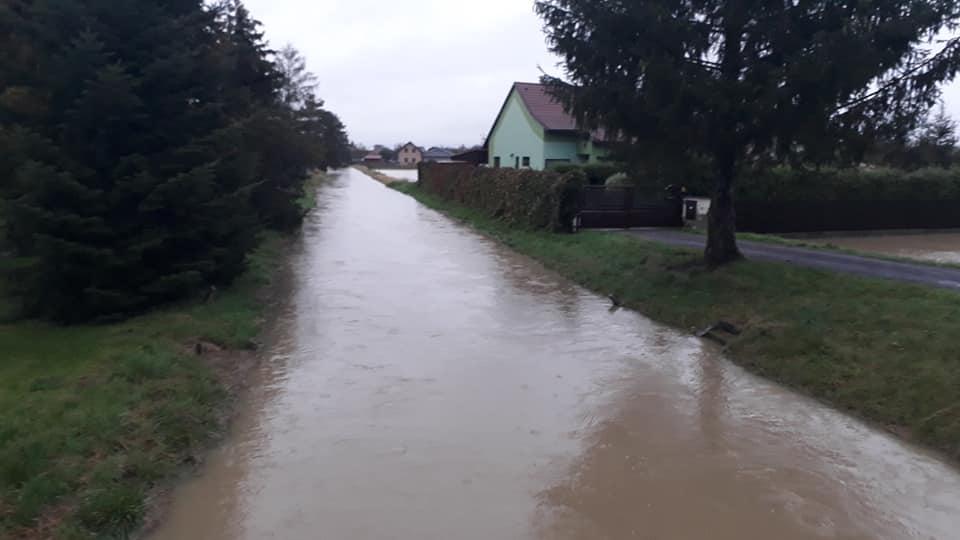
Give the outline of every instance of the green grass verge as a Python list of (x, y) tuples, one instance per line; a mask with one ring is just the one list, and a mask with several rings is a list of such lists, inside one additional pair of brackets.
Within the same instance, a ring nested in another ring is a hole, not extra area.
[(303, 188), (303, 192), (296, 202), (301, 211), (305, 214), (317, 207), (317, 189), (330, 178), (325, 171), (314, 171), (304, 184)]
[(233, 349), (249, 348), (257, 332), (263, 307), (256, 294), (268, 283), (282, 257), (284, 239), (270, 235), (252, 257), (249, 271), (233, 286), (208, 303), (175, 306), (116, 325), (63, 327), (35, 322), (22, 322), (0, 325), (0, 348), (5, 356), (0, 366), (0, 538), (61, 538), (65, 539), (124, 538), (137, 528), (145, 513), (145, 498), (150, 489), (174, 474), (222, 430), (222, 412), (228, 395), (210, 366), (189, 351), (189, 345), (201, 339)]
[(722, 319), (743, 327), (745, 333), (727, 346), (729, 358), (758, 374), (780, 382), (937, 449), (955, 459), (960, 457), (960, 351), (960, 295), (954, 292), (769, 263), (744, 261), (711, 272), (700, 264), (700, 252), (670, 247), (624, 235), (593, 232), (565, 235), (511, 229), (485, 215), (422, 192), (415, 184), (398, 183), (391, 186), (538, 260), (550, 268), (597, 292), (616, 295), (628, 306), (656, 320), (687, 330), (700, 329)]

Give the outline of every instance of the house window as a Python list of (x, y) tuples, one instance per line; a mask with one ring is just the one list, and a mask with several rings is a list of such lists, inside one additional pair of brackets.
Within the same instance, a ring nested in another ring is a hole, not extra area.
[(494, 168), (500, 168), (501, 166), (501, 159), (499, 156), (495, 156), (497, 157), (494, 157)]
[(523, 157), (522, 160), (522, 166), (528, 168), (530, 167), (530, 157)]
[(521, 157), (517, 156), (515, 158), (515, 163), (514, 168), (520, 169), (520, 158)]

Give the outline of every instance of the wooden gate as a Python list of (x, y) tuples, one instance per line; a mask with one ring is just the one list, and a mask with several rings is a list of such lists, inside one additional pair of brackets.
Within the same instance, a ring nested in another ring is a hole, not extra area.
[(682, 201), (678, 199), (672, 200), (663, 199), (657, 200), (643, 194), (635, 188), (621, 187), (587, 186), (581, 190), (579, 204), (578, 227), (587, 229), (606, 228), (678, 227), (682, 227)]

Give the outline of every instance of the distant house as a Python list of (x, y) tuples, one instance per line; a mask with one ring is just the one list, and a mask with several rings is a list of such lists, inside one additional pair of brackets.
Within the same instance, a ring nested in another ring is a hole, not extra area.
[(397, 162), (403, 165), (417, 165), (424, 159), (422, 150), (417, 146), (411, 142), (408, 142), (397, 150)]
[(374, 151), (366, 155), (363, 159), (363, 163), (368, 164), (380, 164), (384, 163), (383, 156), (378, 152)]
[(452, 151), (443, 148), (433, 147), (423, 153), (422, 158), (424, 162), (451, 162), (454, 154)]
[(602, 130), (588, 131), (579, 128), (575, 120), (554, 97), (550, 95), (543, 84), (515, 83), (511, 89), (488, 136), (485, 148), (487, 152), (487, 164), (491, 167), (527, 168), (543, 170), (555, 165), (568, 163), (579, 164), (594, 163), (603, 159), (608, 153), (605, 143), (605, 136)]
[(488, 157), (486, 148), (482, 147), (476, 147), (471, 149), (463, 151), (450, 157), (452, 161), (459, 162), (472, 163), (478, 165), (488, 163)]

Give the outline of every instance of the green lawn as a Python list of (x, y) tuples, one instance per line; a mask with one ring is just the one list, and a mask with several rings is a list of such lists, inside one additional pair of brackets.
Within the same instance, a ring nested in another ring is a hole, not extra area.
[(937, 449), (956, 459), (960, 456), (960, 296), (954, 292), (748, 260), (711, 272), (699, 264), (701, 255), (695, 251), (669, 247), (623, 235), (587, 232), (569, 236), (511, 229), (496, 220), (421, 192), (415, 184), (400, 183), (391, 185), (542, 262), (550, 268), (602, 294), (612, 294), (644, 315), (691, 332), (723, 319), (743, 327), (745, 333), (728, 345), (728, 357), (754, 372), (783, 383)]
[(189, 350), (200, 339), (234, 349), (250, 348), (262, 310), (257, 294), (269, 280), (281, 256), (283, 240), (274, 237), (264, 241), (243, 278), (208, 304), (181, 305), (112, 326), (59, 327), (31, 321), (0, 325), (0, 350), (5, 355), (0, 365), (0, 538), (120, 538), (135, 530), (143, 516), (145, 495), (152, 487), (168, 478), (220, 433), (226, 393), (211, 367)]

